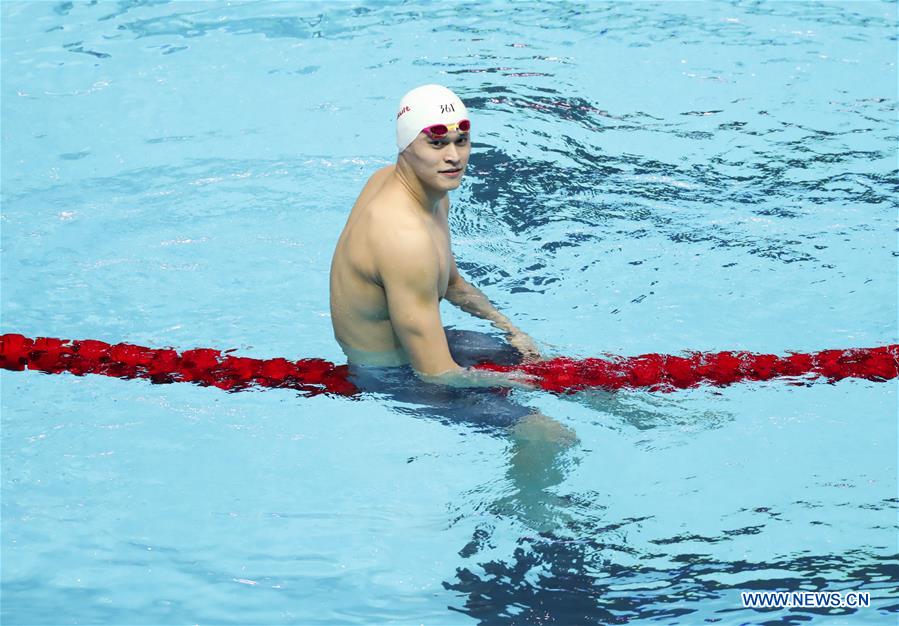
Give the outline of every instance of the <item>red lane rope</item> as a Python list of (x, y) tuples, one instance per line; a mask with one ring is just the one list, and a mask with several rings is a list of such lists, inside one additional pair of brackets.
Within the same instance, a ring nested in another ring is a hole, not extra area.
[[(349, 396), (359, 392), (348, 379), (348, 367), (316, 358), (291, 361), (281, 358), (265, 360), (233, 356), (214, 349), (193, 349), (179, 353), (171, 348), (157, 349), (124, 343), (112, 344), (94, 340), (70, 340), (40, 337), (32, 339), (19, 334), (0, 334), (0, 368), (17, 371), (28, 369), (48, 373), (97, 374), (127, 379), (142, 378), (157, 383), (188, 382), (233, 391), (254, 387), (291, 388), (308, 396), (326, 393)], [(661, 391), (693, 387), (703, 383), (721, 386), (743, 381), (762, 381), (782, 377), (800, 378), (807, 382), (821, 377), (831, 382), (847, 378), (861, 378), (876, 381), (885, 381), (899, 377), (899, 344), (880, 347), (822, 351), (814, 353), (792, 353), (787, 356), (742, 352), (690, 353), (685, 356), (650, 354), (633, 357), (590, 358), (581, 360), (559, 358), (517, 366), (503, 366), (487, 363), (476, 366), (481, 369), (504, 372), (519, 371), (535, 377), (536, 384), (548, 391), (563, 393), (590, 388), (620, 389), (639, 388)]]
[(47, 373), (98, 374), (126, 379), (143, 378), (156, 383), (191, 382), (205, 386), (213, 386), (226, 390), (239, 390), (254, 386), (291, 388), (308, 395), (327, 393), (352, 396), (358, 391), (347, 379), (347, 366), (338, 366), (321, 359), (304, 359), (293, 362), (280, 358), (264, 360), (232, 356), (215, 349), (193, 349), (179, 353), (173, 349), (156, 349), (124, 343), (112, 344), (94, 340), (70, 340), (40, 337), (33, 339), (17, 334), (5, 334), (0, 337), (0, 368), (18, 371), (29, 369)]

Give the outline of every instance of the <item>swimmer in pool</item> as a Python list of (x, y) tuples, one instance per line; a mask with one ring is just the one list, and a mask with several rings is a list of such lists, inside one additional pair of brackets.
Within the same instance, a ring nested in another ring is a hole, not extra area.
[[(398, 162), (373, 173), (356, 201), (336, 246), (330, 272), (330, 307), (335, 338), (347, 356), (351, 380), (362, 390), (395, 400), (394, 410), (513, 435), (508, 474), (516, 491), (490, 506), (499, 513), (515, 515), (537, 530), (555, 528), (557, 511), (550, 490), (564, 478), (562, 454), (578, 440), (572, 430), (534, 409), (515, 402), (504, 387), (529, 387), (526, 378), (468, 369), (481, 360), (510, 364), (541, 358), (536, 343), (493, 306), (485, 295), (459, 274), (450, 244), (448, 192), (458, 188), (469, 160), (471, 124), (465, 106), (451, 90), (438, 85), (426, 85), (409, 91), (400, 101), (396, 121)], [(443, 328), (439, 306), (443, 299), (473, 315), (488, 320), (505, 335), (506, 341), (485, 333)]]
[(330, 308), (335, 337), (351, 364), (386, 367), (408, 364), (423, 381), (456, 387), (517, 386), (527, 385), (522, 377), (469, 370), (455, 360), (438, 308), (443, 299), (473, 315), (490, 321), (526, 361), (541, 357), (534, 341), (497, 310), (480, 290), (460, 276), (451, 248), (448, 215), (450, 204), (448, 192), (458, 188), (469, 160), (471, 124), (465, 105), (450, 89), (437, 85), (425, 85), (408, 92), (400, 102), (396, 120), (397, 164), (382, 168), (371, 176), (355, 203), (335, 249), (330, 272)]

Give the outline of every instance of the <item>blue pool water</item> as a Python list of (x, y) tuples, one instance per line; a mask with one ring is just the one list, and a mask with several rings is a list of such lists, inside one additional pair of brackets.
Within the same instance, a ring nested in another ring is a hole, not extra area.
[[(358, 191), (372, 171), (393, 161), (393, 111), (402, 93), (421, 83), (440, 82), (459, 92), (472, 114), (474, 141), (469, 174), (453, 197), (451, 224), (459, 269), (550, 354), (580, 356), (736, 349), (779, 353), (897, 343), (897, 6), (894, 2), (638, 3), (352, 3), (124, 2), (2, 2), (2, 332), (189, 348), (233, 348), (243, 356), (343, 359), (330, 331), (327, 283), (332, 248)], [(415, 406), (377, 397), (304, 399), (285, 389), (237, 393), (186, 385), (2, 371), (2, 622), (6, 624), (181, 623), (668, 624), (896, 624), (898, 610), (897, 384), (855, 380), (799, 387), (775, 381), (661, 394), (587, 392), (568, 397), (515, 390), (516, 397), (575, 432), (580, 442), (568, 448), (533, 445), (420, 416)], [(869, 609), (743, 609), (740, 591), (869, 591)], [(444, 323), (485, 332), (489, 325), (444, 307)]]

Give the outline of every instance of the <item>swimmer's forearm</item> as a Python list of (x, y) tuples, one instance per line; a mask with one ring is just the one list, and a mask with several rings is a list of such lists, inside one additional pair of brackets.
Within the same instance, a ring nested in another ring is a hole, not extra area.
[(459, 367), (439, 374), (433, 375), (418, 373), (419, 377), (425, 382), (459, 388), (486, 387), (510, 387), (528, 389), (534, 389), (533, 385), (527, 384), (525, 376), (519, 374), (496, 372)]
[(455, 283), (447, 288), (445, 299), (462, 310), (479, 318), (488, 320), (497, 328), (507, 333), (513, 333), (519, 331), (508, 318), (498, 311), (483, 292), (460, 277)]

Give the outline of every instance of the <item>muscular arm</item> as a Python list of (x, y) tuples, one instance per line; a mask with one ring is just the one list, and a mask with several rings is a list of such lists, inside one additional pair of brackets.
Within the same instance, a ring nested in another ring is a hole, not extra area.
[[(450, 258), (451, 263), (445, 299), (462, 310), (477, 317), (490, 321), (494, 327), (504, 332), (510, 344), (521, 352), (526, 361), (540, 358), (540, 351), (533, 339), (519, 329), (505, 316), (497, 310), (482, 291), (467, 281), (459, 274), (454, 257), (451, 253)], [(447, 196), (441, 207), (444, 219), (448, 222), (449, 200)], [(449, 234), (448, 223), (447, 234)]]
[(514, 333), (518, 330), (509, 319), (497, 310), (482, 291), (468, 282), (459, 274), (453, 261), (448, 287), (445, 295), (445, 299), (462, 310), (477, 317), (488, 320), (497, 328), (507, 333)]
[(380, 239), (377, 246), (378, 265), (387, 300), (390, 319), (393, 329), (410, 359), (413, 369), (420, 374), (432, 376), (460, 369), (450, 354), (444, 329), (440, 318), (438, 289), (439, 269), (437, 253), (428, 234), (412, 229), (400, 229)]
[(526, 361), (541, 359), (540, 351), (533, 339), (512, 324), (510, 320), (497, 310), (483, 293), (476, 287), (467, 282), (458, 272), (454, 257), (451, 261), (451, 269), (445, 298), (450, 302), (464, 311), (481, 318), (488, 320), (497, 328), (505, 332), (508, 342), (520, 352)]
[(439, 311), (439, 261), (433, 242), (428, 234), (414, 229), (398, 229), (380, 239), (376, 246), (377, 261), (386, 295), (390, 319), (395, 333), (410, 359), (413, 368), (420, 377), (428, 382), (458, 387), (511, 386), (529, 387), (521, 376), (465, 369), (458, 365), (451, 356)]

